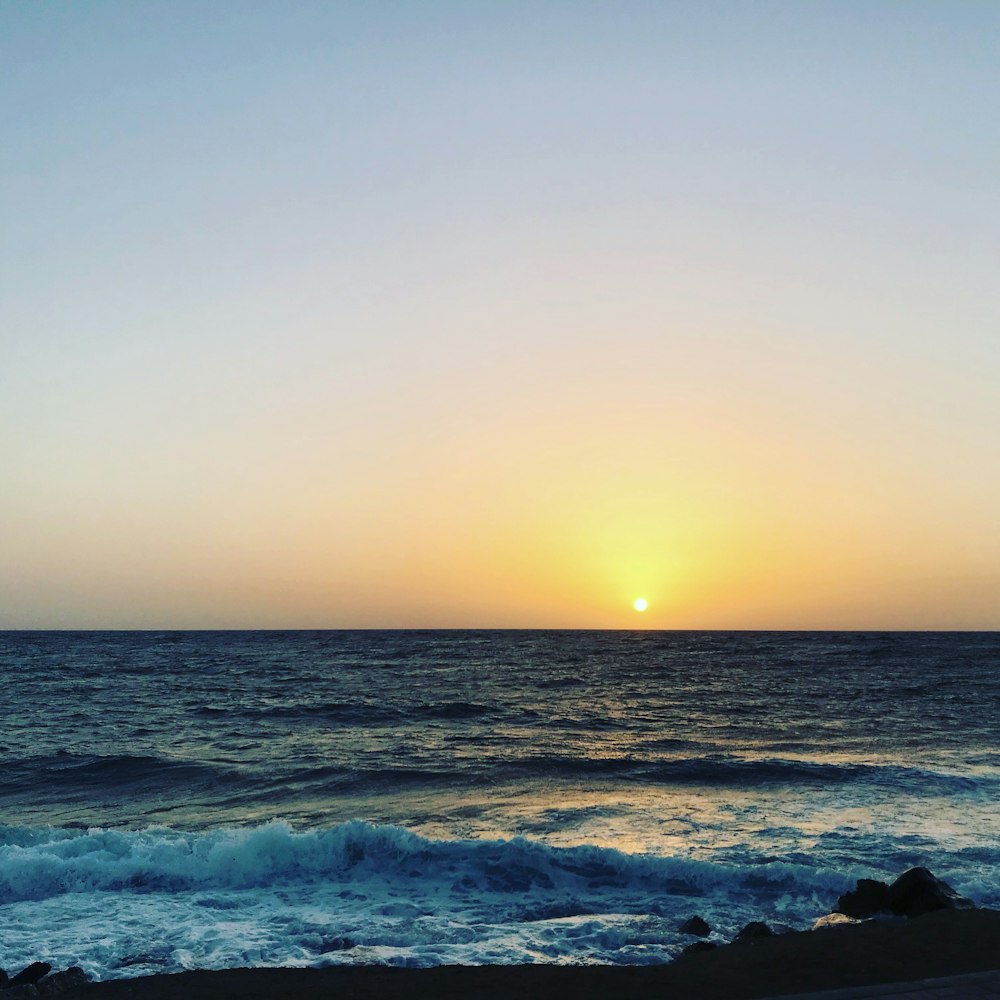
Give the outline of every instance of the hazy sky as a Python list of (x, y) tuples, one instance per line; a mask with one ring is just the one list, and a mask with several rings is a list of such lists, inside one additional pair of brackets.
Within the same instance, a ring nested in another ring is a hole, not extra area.
[(0, 627), (242, 627), (439, 626), (1000, 628), (1000, 4), (990, 2), (270, 2), (7, 2), (0, 20)]

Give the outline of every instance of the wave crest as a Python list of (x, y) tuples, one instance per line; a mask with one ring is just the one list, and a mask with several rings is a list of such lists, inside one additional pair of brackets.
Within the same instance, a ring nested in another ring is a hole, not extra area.
[(519, 892), (531, 887), (570, 889), (584, 892), (603, 887), (635, 888), (672, 895), (699, 896), (710, 890), (752, 884), (757, 895), (764, 890), (806, 892), (841, 890), (848, 881), (842, 873), (783, 862), (746, 866), (651, 855), (634, 855), (596, 846), (557, 848), (524, 839), (432, 841), (400, 828), (352, 821), (324, 830), (297, 833), (284, 823), (195, 834), (156, 828), (135, 832), (94, 829), (88, 831), (0, 827), (0, 903), (42, 899), (67, 893), (101, 891), (170, 891), (257, 888), (322, 879), (343, 885), (374, 880), (401, 882), (430, 879), (446, 886), (493, 892)]

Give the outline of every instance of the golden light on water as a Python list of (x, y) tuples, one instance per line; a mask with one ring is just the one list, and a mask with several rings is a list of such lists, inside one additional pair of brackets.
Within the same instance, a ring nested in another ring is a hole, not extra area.
[(648, 601), (643, 597), (638, 597), (634, 600), (633, 605), (635, 611), (640, 612), (646, 611), (648, 607)]

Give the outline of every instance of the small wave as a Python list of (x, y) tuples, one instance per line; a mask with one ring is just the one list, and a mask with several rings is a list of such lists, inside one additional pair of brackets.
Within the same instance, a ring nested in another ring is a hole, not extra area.
[(645, 740), (638, 744), (638, 748), (642, 750), (671, 750), (675, 751), (685, 749), (690, 749), (696, 745), (695, 741), (674, 737), (664, 737)]
[(398, 711), (382, 706), (374, 706), (352, 702), (326, 702), (322, 703), (295, 703), (271, 705), (234, 705), (228, 706), (204, 705), (193, 710), (194, 714), (203, 717), (225, 717), (237, 720), (305, 720), (314, 719), (324, 721), (374, 725), (398, 721), (401, 717)]
[(342, 791), (370, 789), (374, 786), (391, 788), (420, 785), (453, 784), (457, 777), (454, 769), (418, 767), (349, 768), (336, 765), (325, 765), (298, 769), (275, 776), (269, 784), (275, 793), (287, 788), (306, 787)]
[(562, 677), (545, 680), (536, 681), (534, 686), (539, 689), (546, 690), (556, 690), (584, 686), (587, 682), (579, 677)]
[(751, 787), (773, 784), (822, 785), (861, 781), (915, 789), (923, 793), (971, 791), (981, 788), (981, 779), (899, 766), (862, 763), (837, 763), (779, 758), (749, 759), (730, 756), (715, 755), (651, 761), (635, 758), (528, 757), (509, 764), (512, 770), (550, 776), (605, 776), (656, 784), (666, 784)]
[(499, 710), (482, 704), (456, 701), (410, 705), (402, 708), (354, 702), (298, 703), (256, 706), (236, 706), (224, 707), (212, 705), (201, 706), (193, 710), (196, 715), (203, 717), (230, 717), (236, 719), (307, 721), (331, 722), (362, 727), (368, 726), (395, 725), (439, 719), (454, 720), (484, 718), (496, 715)]
[(447, 719), (478, 718), (496, 714), (497, 710), (481, 704), (464, 702), (450, 702), (436, 705), (417, 706), (415, 710), (417, 718), (438, 718)]
[(237, 780), (242, 776), (237, 772), (208, 763), (153, 755), (89, 755), (61, 752), (51, 755), (22, 758), (7, 762), (0, 777), (0, 791), (11, 794), (43, 787), (64, 789), (68, 787), (93, 789), (152, 784), (159, 786), (183, 786), (199, 780), (224, 781)]

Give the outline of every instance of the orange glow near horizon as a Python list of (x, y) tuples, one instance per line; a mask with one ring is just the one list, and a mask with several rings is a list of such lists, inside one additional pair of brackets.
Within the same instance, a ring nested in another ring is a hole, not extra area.
[[(471, 405), (443, 451), (435, 437), (408, 435), (409, 449), (389, 453), (376, 423), (354, 435), (354, 454), (317, 461), (311, 452), (289, 453), (278, 426), (231, 443), (227, 465), (206, 449), (197, 495), (171, 492), (177, 461), (166, 454), (82, 532), (48, 525), (49, 558), (38, 549), (8, 607), (48, 579), (51, 606), (73, 609), (64, 624), (172, 627), (540, 627), (636, 628), (635, 596), (647, 599), (642, 628), (790, 628), (971, 627), (990, 621), (988, 548), (977, 547), (961, 522), (939, 523), (935, 532), (923, 532), (924, 521), (892, 517), (915, 492), (932, 495), (922, 469), (881, 481), (878, 493), (864, 481), (874, 460), (859, 449), (839, 455), (834, 442), (746, 430), (716, 431), (695, 412), (669, 412), (637, 442), (580, 408), (572, 428), (551, 426), (540, 407), (527, 405), (519, 427), (511, 418), (499, 429)], [(954, 576), (943, 583), (939, 574), (950, 553)], [(116, 474), (113, 454), (104, 463), (105, 482)], [(15, 552), (32, 533), (22, 531), (9, 543)], [(255, 461), (275, 439), (271, 462)]]

